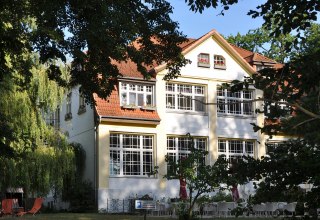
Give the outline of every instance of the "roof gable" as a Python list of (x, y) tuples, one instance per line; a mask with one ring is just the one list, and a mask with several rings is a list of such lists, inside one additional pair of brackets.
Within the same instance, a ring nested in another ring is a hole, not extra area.
[[(215, 30), (211, 30), (211, 31), (197, 39), (188, 39), (187, 43), (184, 46), (182, 52), (183, 55), (186, 55), (196, 48), (202, 43), (207, 40), (211, 38), (219, 44), (229, 55), (233, 57), (233, 58), (248, 74), (252, 74), (256, 72), (255, 71), (253, 67), (239, 54), (237, 50), (236, 50)], [(166, 64), (163, 64), (156, 67), (155, 68), (156, 73), (160, 72), (166, 68)]]

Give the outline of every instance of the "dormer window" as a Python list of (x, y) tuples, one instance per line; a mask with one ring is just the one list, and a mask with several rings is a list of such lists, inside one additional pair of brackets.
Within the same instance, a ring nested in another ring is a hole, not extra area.
[(214, 68), (217, 69), (224, 69), (225, 71), (226, 67), (226, 61), (224, 57), (220, 55), (214, 55)]
[(259, 71), (265, 68), (265, 66), (261, 65), (256, 65), (256, 71)]
[(150, 84), (144, 84), (128, 82), (120, 82), (120, 105), (125, 108), (136, 108), (141, 107), (154, 106), (155, 105), (154, 100), (154, 85)]
[(209, 54), (204, 53), (200, 53), (198, 56), (198, 66), (201, 67), (210, 67), (210, 58)]

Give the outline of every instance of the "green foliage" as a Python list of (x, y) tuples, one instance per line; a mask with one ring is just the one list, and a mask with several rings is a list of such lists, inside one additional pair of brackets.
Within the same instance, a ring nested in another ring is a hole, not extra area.
[(91, 182), (89, 181), (83, 181), (79, 179), (76, 180), (78, 181), (74, 181), (69, 185), (66, 188), (63, 193), (63, 196), (65, 200), (70, 202), (70, 210), (73, 212), (91, 212), (95, 210), (94, 190)]
[[(278, 201), (282, 201), (293, 202), (293, 201), (306, 202), (312, 207), (316, 207), (320, 205), (319, 191), (320, 177), (317, 171), (320, 169), (319, 165), (320, 155), (319, 147), (311, 144), (305, 140), (292, 140), (283, 143), (276, 147), (268, 146), (268, 154), (260, 159), (248, 161), (243, 161), (237, 165), (238, 170), (252, 169), (253, 176), (243, 172), (249, 179), (259, 181), (257, 185), (258, 189), (254, 197), (254, 203)], [(312, 190), (306, 193), (298, 186), (304, 183), (312, 184), (313, 186)]]
[(24, 58), (33, 64), (28, 81), (17, 72), (13, 73), (11, 77), (5, 74), (0, 82), (0, 93), (2, 97), (0, 100), (0, 111), (5, 123), (0, 125), (8, 128), (7, 133), (1, 132), (1, 148), (2, 153), (0, 157), (0, 174), (3, 178), (0, 179), (0, 188), (3, 192), (8, 187), (23, 187), (27, 196), (42, 196), (47, 195), (50, 191), (59, 194), (64, 184), (64, 177), (74, 175), (74, 153), (67, 143), (64, 136), (45, 123), (44, 115), (55, 110), (61, 101), (64, 90), (55, 82), (48, 80), (45, 67), (38, 62), (37, 56), (28, 54), (24, 54)]
[(94, 194), (94, 190), (91, 182), (87, 180), (83, 180), (83, 174), (85, 167), (85, 163), (86, 155), (84, 150), (81, 144), (77, 143), (71, 143), (70, 146), (74, 154), (74, 170), (75, 170), (74, 174), (64, 176), (64, 183), (62, 191), (62, 200), (70, 202), (70, 207), (71, 211), (76, 212), (82, 212), (93, 211), (95, 207)]
[[(282, 68), (276, 69), (264, 69), (241, 83), (237, 82), (234, 85), (235, 89), (241, 89), (250, 84), (255, 86), (255, 88), (263, 90), (265, 96), (260, 98), (264, 103), (264, 109), (258, 109), (257, 112), (264, 112), (266, 119), (266, 124), (262, 127), (253, 124), (255, 131), (263, 132), (271, 136), (275, 134), (284, 134), (290, 136), (296, 139), (282, 143), (276, 148), (272, 148), (268, 145), (268, 155), (260, 159), (255, 160), (248, 158), (238, 163), (236, 169), (238, 173), (242, 173), (242, 175), (234, 176), (235, 180), (257, 180), (261, 181), (258, 185), (258, 190), (255, 198), (256, 202), (267, 201), (296, 201), (307, 202), (310, 207), (316, 207), (320, 205), (319, 190), (320, 178), (316, 170), (319, 170), (319, 164), (320, 154), (319, 149), (320, 143), (319, 126), (320, 114), (319, 116), (320, 78), (319, 66), (320, 48), (320, 24), (313, 24), (305, 32), (305, 39), (296, 45), (296, 53), (291, 54), (289, 61)], [(312, 190), (306, 193), (302, 193), (297, 186), (304, 183), (313, 184)]]
[(214, 202), (218, 202), (223, 201), (229, 202), (233, 201), (232, 198), (231, 194), (227, 194), (224, 192), (220, 190), (212, 197), (212, 201)]
[[(205, 165), (205, 159), (208, 152), (205, 150), (195, 148), (194, 141), (193, 137), (189, 134), (187, 135), (190, 140), (188, 146), (185, 146), (190, 150), (190, 154), (188, 156), (177, 161), (170, 160), (170, 156), (166, 155), (166, 161), (168, 164), (169, 169), (164, 177), (164, 178), (169, 179), (178, 179), (182, 178), (186, 182), (186, 186), (188, 190), (188, 209), (184, 211), (183, 218), (186, 219), (190, 219), (194, 218), (192, 210), (195, 204), (199, 198), (207, 193), (213, 192), (217, 188), (219, 188), (221, 183), (225, 183), (229, 177), (227, 170), (228, 164), (226, 160), (219, 158), (214, 165)], [(155, 172), (157, 174), (157, 168)]]
[(2, 178), (0, 182), (0, 188), (5, 191), (8, 186), (13, 187), (23, 187), (27, 197), (28, 195), (39, 196), (46, 196), (51, 190), (57, 193), (62, 190), (63, 182), (63, 178), (67, 175), (72, 175), (74, 171), (74, 167), (72, 159), (73, 157), (73, 151), (65, 145), (58, 149), (53, 147), (45, 146), (38, 147), (32, 152), (27, 152), (23, 158), (12, 158), (0, 157), (0, 162), (1, 164), (0, 171)]
[[(32, 63), (25, 59), (24, 54), (34, 52), (38, 53), (40, 62), (47, 65), (46, 73), (50, 80), (54, 80), (61, 86), (72, 86), (80, 84), (82, 91), (85, 95), (87, 100), (93, 104), (92, 94), (95, 93), (105, 99), (113, 89), (117, 78), (122, 75), (115, 63), (130, 60), (137, 64), (137, 68), (148, 80), (153, 73), (149, 72), (150, 66), (162, 64), (162, 62), (169, 63), (169, 73), (168, 78), (176, 77), (182, 65), (187, 62), (181, 54), (181, 49), (178, 45), (186, 40), (184, 35), (177, 30), (179, 24), (171, 20), (172, 8), (168, 2), (163, 0), (139, 1), (102, 1), (98, 0), (82, 1), (69, 0), (57, 2), (32, 0), (23, 0), (19, 1), (3, 1), (0, 7), (0, 82), (7, 75), (11, 77), (14, 73), (18, 73), (24, 78), (27, 85), (32, 75), (31, 71)], [(71, 81), (65, 80), (58, 61), (66, 62), (68, 57), (72, 58)]]
[(276, 37), (271, 37), (271, 31), (263, 27), (251, 30), (249, 30), (247, 34), (243, 35), (238, 34), (234, 36), (230, 35), (226, 38), (227, 41), (237, 46), (248, 50), (254, 52), (259, 53), (278, 62), (282, 63), (286, 60), (290, 58), (295, 52), (294, 48), (292, 44), (294, 41), (294, 36), (289, 34), (284, 35), (282, 34)]

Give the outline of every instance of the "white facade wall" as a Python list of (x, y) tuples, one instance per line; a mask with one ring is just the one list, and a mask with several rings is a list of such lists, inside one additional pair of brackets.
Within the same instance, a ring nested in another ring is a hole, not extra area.
[(72, 93), (71, 98), (71, 107), (72, 119), (68, 120), (65, 120), (66, 110), (66, 100), (61, 107), (60, 118), (61, 116), (60, 123), (60, 131), (66, 134), (69, 142), (80, 143), (86, 152), (86, 155), (84, 179), (90, 180), (94, 185), (95, 179), (95, 134), (94, 111), (89, 104), (85, 106), (86, 111), (78, 115), (79, 105), (79, 87), (74, 87), (71, 92)]
[[(77, 91), (78, 87), (73, 90), (72, 99), (73, 111), (71, 120), (67, 121), (62, 120), (62, 130), (69, 131), (69, 140), (81, 143), (87, 151), (86, 172), (86, 177), (97, 181), (98, 210), (107, 209), (109, 199), (124, 199), (138, 195), (149, 194), (156, 198), (169, 197), (179, 197), (179, 184), (177, 180), (166, 181), (163, 177), (166, 172), (165, 156), (167, 152), (166, 148), (168, 135), (184, 135), (188, 133), (194, 136), (207, 137), (209, 154), (208, 162), (212, 164), (217, 159), (218, 153), (218, 139), (222, 138), (255, 140), (255, 156), (260, 156), (265, 153), (264, 146), (258, 144), (264, 140), (264, 136), (254, 132), (250, 123), (254, 123), (260, 125), (263, 123), (263, 115), (243, 116), (219, 116), (217, 113), (217, 108), (215, 104), (217, 100), (217, 85), (234, 80), (243, 80), (244, 76), (248, 76), (248, 72), (235, 58), (236, 54), (232, 54), (213, 38), (209, 37), (199, 45), (185, 55), (192, 63), (182, 68), (180, 78), (170, 81), (174, 83), (184, 83), (205, 86), (206, 90), (205, 92), (207, 105), (205, 112), (192, 112), (177, 110), (175, 111), (166, 109), (166, 83), (163, 78), (167, 70), (163, 70), (157, 74), (156, 83), (156, 103), (157, 111), (161, 119), (160, 124), (156, 125), (131, 124), (123, 122), (111, 123), (100, 121), (96, 130), (97, 142), (95, 142), (94, 112), (88, 105), (85, 113), (78, 115), (77, 110), (79, 100)], [(110, 152), (109, 148), (110, 142), (110, 132), (129, 132), (154, 135), (154, 157), (155, 165), (159, 166), (159, 175), (150, 177), (135, 177), (131, 176), (119, 177), (110, 177), (109, 172)], [(198, 54), (205, 53), (210, 54), (210, 68), (198, 67), (197, 62)], [(226, 70), (214, 69), (213, 55), (223, 55), (226, 61)], [(261, 91), (254, 91), (254, 98), (261, 96)], [(65, 106), (62, 106), (61, 116), (64, 117), (65, 113)], [(254, 109), (262, 104), (260, 103), (255, 103)], [(95, 162), (97, 165), (97, 170), (95, 170)]]

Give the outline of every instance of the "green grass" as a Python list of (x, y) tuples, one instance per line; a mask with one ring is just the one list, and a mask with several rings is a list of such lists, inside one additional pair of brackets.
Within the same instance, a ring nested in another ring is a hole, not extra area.
[[(22, 220), (143, 220), (145, 216), (141, 215), (115, 215), (109, 214), (87, 213), (61, 213), (49, 214), (45, 213), (45, 214), (40, 213), (35, 216), (29, 215), (25, 215), (21, 217), (17, 217), (7, 216), (2, 217), (1, 220), (9, 219)], [(246, 218), (233, 218), (235, 217), (229, 218), (205, 217), (202, 219), (207, 220), (213, 219), (216, 220), (266, 220), (267, 218), (252, 218), (254, 217)], [(159, 217), (151, 216), (147, 215), (147, 220), (171, 220), (178, 219), (168, 216), (170, 217)], [(273, 219), (272, 218), (268, 218), (268, 219), (269, 220)]]

